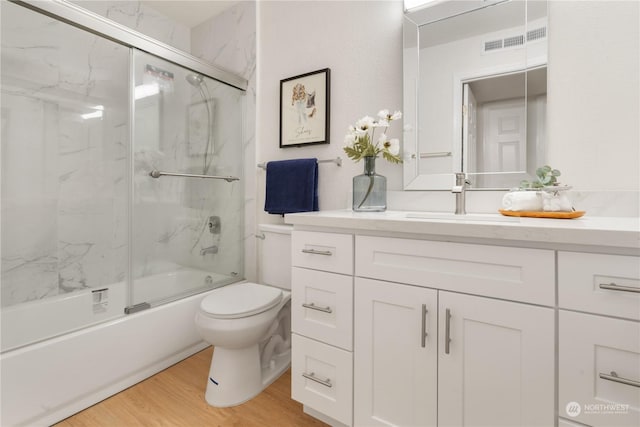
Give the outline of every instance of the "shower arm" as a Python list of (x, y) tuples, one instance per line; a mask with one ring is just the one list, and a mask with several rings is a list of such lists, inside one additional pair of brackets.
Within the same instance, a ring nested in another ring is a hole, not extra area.
[(154, 170), (149, 173), (149, 175), (154, 178), (158, 178), (162, 176), (169, 176), (182, 177), (197, 178), (218, 179), (227, 181), (228, 182), (237, 181), (241, 180), (237, 177), (231, 176), (223, 176), (207, 175), (195, 174), (177, 173)]

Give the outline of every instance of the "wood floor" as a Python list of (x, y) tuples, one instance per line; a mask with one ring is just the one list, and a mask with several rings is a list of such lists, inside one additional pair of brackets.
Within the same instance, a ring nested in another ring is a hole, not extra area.
[(59, 427), (113, 427), (146, 426), (193, 426), (248, 427), (325, 426), (325, 424), (303, 413), (302, 405), (290, 399), (290, 371), (288, 371), (257, 397), (244, 404), (229, 408), (215, 408), (208, 405), (204, 399), (206, 381), (213, 349), (210, 347), (177, 364), (55, 425)]

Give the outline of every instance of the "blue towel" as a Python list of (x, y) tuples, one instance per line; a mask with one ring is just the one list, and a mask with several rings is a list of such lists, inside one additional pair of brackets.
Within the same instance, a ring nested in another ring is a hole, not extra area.
[(271, 214), (280, 214), (313, 211), (318, 211), (318, 167), (316, 157), (307, 159), (300, 159), (268, 162), (266, 166), (266, 194), (264, 210)]

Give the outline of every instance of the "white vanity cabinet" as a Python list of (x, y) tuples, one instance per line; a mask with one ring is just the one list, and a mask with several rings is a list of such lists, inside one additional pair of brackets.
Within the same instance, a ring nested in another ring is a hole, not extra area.
[(353, 363), (353, 236), (349, 234), (294, 231), (292, 238), (292, 392), (292, 397), (305, 405), (305, 411), (317, 417), (329, 417), (334, 424), (352, 425)]
[[(521, 219), (517, 223), (411, 219), (406, 213), (389, 211), (375, 215), (346, 211), (288, 215), (285, 221), (294, 225), (293, 248), (293, 333), (292, 388), (294, 398), (304, 403), (309, 413), (332, 425), (377, 426), (605, 426), (640, 426), (640, 223), (637, 218), (587, 218), (574, 221), (561, 220)], [(329, 380), (331, 387), (324, 386), (316, 380)]]
[(560, 251), (558, 255), (559, 321), (559, 416), (592, 426), (640, 426), (640, 321), (640, 257)]
[[(355, 316), (354, 325), (354, 425), (359, 426), (388, 425), (408, 426), (519, 425), (554, 425), (554, 310), (550, 308), (441, 290), (459, 289), (477, 294), (505, 294), (515, 299), (543, 301), (553, 304), (554, 275), (554, 257), (551, 251), (362, 236), (356, 236)], [(404, 283), (377, 280), (402, 278)], [(375, 280), (359, 276), (375, 276)]]

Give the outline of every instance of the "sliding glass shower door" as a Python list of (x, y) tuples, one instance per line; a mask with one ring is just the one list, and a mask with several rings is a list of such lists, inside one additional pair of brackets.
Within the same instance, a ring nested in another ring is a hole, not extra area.
[[(133, 267), (132, 311), (181, 296), (239, 280), (243, 273), (242, 227), (243, 221), (243, 194), (241, 181), (231, 179), (242, 177), (242, 154), (243, 92), (212, 79), (146, 53), (138, 51), (134, 54), (135, 85), (133, 174)], [(155, 178), (150, 175), (165, 173)], [(232, 177), (227, 180), (216, 177)]]
[[(1, 77), (1, 170), (1, 246), (0, 315), (2, 352), (122, 316), (146, 308), (242, 279), (243, 273), (243, 193), (242, 174), (244, 92), (177, 64), (187, 64), (192, 68), (220, 72), (188, 55), (142, 40), (149, 51), (166, 52), (167, 59), (136, 49), (135, 35), (121, 31), (129, 40), (101, 36), (18, 4), (2, 1), (0, 5)], [(82, 17), (85, 29), (91, 16)], [(43, 1), (44, 6), (63, 6)]]
[[(2, 350), (121, 315), (126, 298), (125, 281), (128, 268), (128, 240), (129, 120), (129, 49), (121, 45), (3, 0), (1, 4), (1, 183), (1, 254)], [(103, 303), (93, 304), (92, 291), (106, 289)]]

